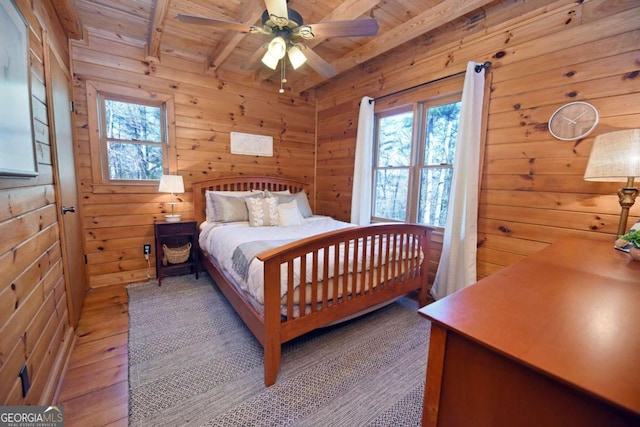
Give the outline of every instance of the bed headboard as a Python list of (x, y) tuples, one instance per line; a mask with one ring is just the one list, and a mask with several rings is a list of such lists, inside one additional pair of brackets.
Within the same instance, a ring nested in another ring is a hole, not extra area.
[(258, 190), (281, 191), (288, 190), (292, 193), (296, 193), (302, 191), (308, 192), (309, 185), (305, 183), (291, 179), (269, 176), (236, 176), (232, 177), (216, 178), (192, 183), (194, 210), (194, 216), (199, 225), (206, 219), (205, 207), (206, 209), (205, 192), (208, 190), (223, 191), (243, 191)]

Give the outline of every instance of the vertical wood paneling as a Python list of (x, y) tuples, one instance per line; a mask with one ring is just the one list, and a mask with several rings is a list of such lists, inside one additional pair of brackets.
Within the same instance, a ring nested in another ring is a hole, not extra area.
[[(492, 61), (492, 84), (490, 96), (487, 138), (480, 201), (478, 276), (482, 278), (563, 237), (576, 236), (613, 242), (620, 210), (615, 194), (621, 184), (587, 182), (581, 179), (595, 135), (621, 128), (640, 127), (640, 5), (630, 0), (594, 0), (587, 2), (533, 0), (522, 3), (518, 8), (505, 4), (487, 8), (481, 21), (464, 26), (464, 20), (454, 26), (457, 30), (436, 34), (425, 49), (406, 46), (382, 59), (372, 61), (355, 72), (335, 80), (317, 90), (319, 123), (318, 130), (317, 206), (320, 213), (333, 213), (344, 219), (349, 218), (358, 102), (363, 95), (376, 97), (462, 70), (468, 60)], [(601, 120), (593, 134), (581, 141), (563, 142), (555, 140), (547, 131), (548, 118), (560, 105), (577, 100), (589, 101), (599, 109)], [(636, 203), (631, 212), (630, 222), (640, 219), (640, 204)]]
[[(29, 36), (32, 107), (39, 175), (35, 178), (0, 179), (0, 385), (0, 405), (46, 404), (52, 402), (54, 389), (60, 375), (60, 365), (69, 352), (70, 327), (67, 313), (63, 273), (61, 265), (60, 238), (53, 182), (51, 150), (43, 56), (43, 31), (51, 36), (52, 43), (65, 62), (69, 63), (66, 37), (48, 1), (31, 2), (24, 0), (15, 0), (30, 26)], [(32, 384), (27, 396), (23, 397), (19, 371), (25, 364)]]

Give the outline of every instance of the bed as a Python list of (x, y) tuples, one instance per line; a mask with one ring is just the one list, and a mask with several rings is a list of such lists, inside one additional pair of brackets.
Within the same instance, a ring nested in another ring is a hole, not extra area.
[[(254, 246), (255, 258), (240, 250), (240, 246), (225, 250), (236, 264), (238, 254), (261, 284), (261, 295), (252, 295), (238, 283), (238, 274), (232, 275), (227, 265), (229, 260), (218, 260), (210, 254), (217, 250), (201, 246), (203, 265), (243, 321), (264, 348), (264, 386), (274, 385), (280, 366), (282, 344), (315, 329), (347, 319), (382, 306), (408, 293), (417, 292), (421, 307), (426, 304), (428, 296), (428, 269), (432, 228), (423, 225), (396, 223), (370, 226), (340, 225), (316, 235), (312, 235), (295, 240), (286, 238), (276, 247), (267, 244), (261, 252)], [(236, 236), (243, 232), (270, 234), (279, 229), (285, 237), (298, 227), (250, 227), (246, 224), (229, 222), (220, 225), (211, 219), (211, 194), (222, 194), (260, 194), (270, 202), (279, 197), (281, 208), (286, 200), (305, 198), (308, 186), (304, 183), (285, 178), (261, 176), (236, 176), (197, 182), (192, 185), (195, 217), (200, 227), (200, 242), (216, 241), (223, 231), (232, 236)], [(324, 217), (303, 215), (304, 223), (331, 223)], [(208, 240), (204, 234), (207, 227), (215, 229)]]

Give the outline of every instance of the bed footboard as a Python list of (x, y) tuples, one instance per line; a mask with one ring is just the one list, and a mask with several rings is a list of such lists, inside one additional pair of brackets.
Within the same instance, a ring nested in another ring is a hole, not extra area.
[[(265, 362), (265, 386), (275, 384), (281, 360), (281, 344), (310, 331), (347, 318), (414, 291), (418, 291), (420, 304), (425, 306), (428, 296), (428, 270), (432, 229), (426, 226), (407, 224), (385, 224), (362, 227), (353, 227), (312, 237), (261, 254), (257, 257), (263, 261), (265, 283), (263, 316), (258, 312), (212, 262), (205, 258), (204, 265), (241, 318), (263, 346)], [(199, 224), (206, 219), (206, 191), (211, 190), (234, 191), (261, 190), (298, 192), (308, 190), (308, 184), (286, 178), (262, 176), (234, 176), (192, 183), (195, 217)]]
[[(332, 232), (295, 242), (261, 254), (257, 257), (264, 263), (265, 287), (264, 291), (265, 351), (265, 382), (267, 386), (275, 383), (280, 363), (280, 348), (281, 344), (312, 330), (351, 316), (413, 291), (417, 291), (421, 305), (425, 305), (428, 297), (428, 266), (430, 254), (431, 227), (411, 224), (385, 224), (349, 228)], [(286, 283), (286, 294), (282, 296), (282, 283)]]

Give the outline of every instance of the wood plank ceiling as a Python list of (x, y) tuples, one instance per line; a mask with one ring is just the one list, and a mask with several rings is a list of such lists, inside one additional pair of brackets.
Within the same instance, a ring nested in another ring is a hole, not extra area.
[[(258, 82), (269, 79), (279, 79), (279, 71), (273, 71), (260, 64), (255, 70), (247, 66), (251, 58), (269, 40), (270, 36), (244, 33), (217, 27), (183, 23), (175, 18), (180, 13), (261, 26), (260, 19), (265, 8), (264, 0), (52, 0), (69, 36), (74, 39), (95, 36), (116, 40), (145, 48), (148, 61), (161, 62), (165, 57), (173, 56), (201, 63), (206, 74)], [(481, 13), (483, 7), (503, 0), (290, 0), (287, 6), (301, 14), (305, 24), (367, 18), (375, 18), (380, 28), (376, 36), (316, 38), (304, 42), (336, 69), (338, 75), (362, 63), (467, 15)], [(299, 93), (327, 81), (307, 64), (293, 71), (287, 61), (287, 78), (291, 87)]]

